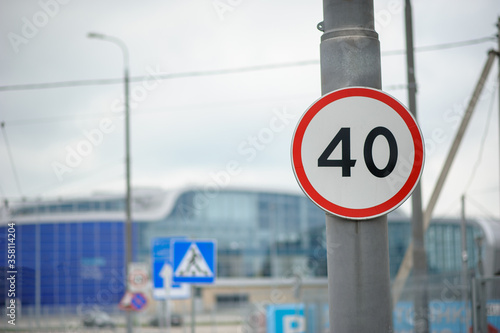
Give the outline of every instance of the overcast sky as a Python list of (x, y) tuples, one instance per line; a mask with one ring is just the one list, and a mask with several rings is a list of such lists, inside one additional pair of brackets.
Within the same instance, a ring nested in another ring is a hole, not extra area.
[[(290, 144), (293, 131), (300, 116), (320, 95), (319, 43), (321, 34), (315, 27), (322, 19), (322, 2), (306, 0), (189, 0), (106, 1), (88, 0), (0, 0), (0, 86), (116, 78), (123, 77), (122, 53), (118, 46), (106, 41), (86, 38), (90, 31), (117, 37), (128, 45), (131, 76), (151, 79), (131, 82), (132, 186), (159, 186), (167, 189), (188, 184), (206, 185), (217, 181), (224, 186), (246, 186), (300, 192), (290, 165)], [(42, 197), (79, 196), (102, 190), (123, 191), (124, 185), (123, 83), (49, 88), (45, 86), (0, 91), (0, 122), (6, 122), (0, 137), (0, 196), (12, 199)], [(487, 49), (496, 48), (496, 24), (500, 6), (498, 0), (413, 0), (415, 47), (442, 45), (441, 49), (416, 52), (416, 76), (418, 84), (418, 119), (428, 147), (422, 182), (425, 206), (433, 188), (463, 112), (487, 57)], [(436, 209), (438, 215), (459, 215), (460, 196), (467, 191), (467, 212), (473, 215), (500, 215), (497, 64), (495, 64)], [(407, 98), (405, 56), (386, 53), (405, 48), (403, 0), (375, 0), (376, 26), (381, 40), (383, 89), (406, 104)], [(205, 75), (213, 70), (246, 68), (274, 64), (275, 68), (244, 70), (229, 74)], [(484, 42), (446, 49), (443, 44), (488, 38)], [(160, 79), (158, 74), (193, 73), (180, 78)], [(478, 163), (483, 136), (485, 141), (482, 157)], [(468, 186), (472, 169), (475, 176)]]

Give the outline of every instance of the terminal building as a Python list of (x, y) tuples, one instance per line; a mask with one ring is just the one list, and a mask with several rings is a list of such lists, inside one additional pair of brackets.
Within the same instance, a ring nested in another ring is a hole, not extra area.
[[(217, 243), (217, 279), (226, 290), (225, 295), (213, 294), (213, 303), (219, 306), (241, 301), (245, 296), (227, 294), (227, 286), (235, 286), (237, 281), (257, 285), (296, 274), (310, 280), (326, 284), (325, 213), (302, 194), (235, 188), (212, 190), (195, 187), (169, 191), (157, 189), (134, 189), (132, 202), (133, 238), (132, 248), (134, 261), (150, 263), (152, 240), (159, 237), (184, 237), (192, 239), (215, 239)], [(16, 296), (24, 307), (36, 304), (48, 307), (61, 307), (76, 310), (78, 306), (94, 304), (116, 306), (123, 295), (125, 282), (125, 255), (124, 198), (116, 195), (97, 194), (83, 199), (64, 199), (53, 201), (28, 201), (10, 204), (8, 208), (9, 217), (4, 213), (0, 227), (0, 247), (7, 249), (8, 222), (15, 222), (16, 266), (18, 274)], [(426, 246), (429, 275), (461, 274), (462, 266), (460, 220), (448, 218), (433, 220), (426, 234)], [(485, 276), (500, 275), (500, 226), (499, 221), (467, 220), (466, 240), (469, 270), (477, 270), (480, 252)], [(391, 279), (396, 275), (411, 238), (410, 218), (397, 209), (389, 215), (389, 246)], [(7, 255), (0, 258), (3, 275), (8, 271)], [(6, 280), (2, 276), (0, 288), (7, 288)], [(483, 239), (479, 252), (477, 239)]]

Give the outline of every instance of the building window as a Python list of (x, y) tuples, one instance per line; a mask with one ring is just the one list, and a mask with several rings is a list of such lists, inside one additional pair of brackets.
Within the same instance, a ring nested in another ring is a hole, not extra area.
[(61, 207), (61, 212), (72, 212), (73, 210), (73, 206), (70, 202), (70, 204), (62, 204)]
[(271, 208), (271, 204), (267, 202), (260, 201), (258, 204), (258, 224), (259, 228), (265, 230), (269, 230), (271, 222), (271, 216), (273, 209)]
[(172, 216), (179, 218), (182, 220), (192, 220), (195, 216), (196, 210), (194, 205), (195, 193), (190, 191), (182, 194), (178, 199), (173, 210)]
[(239, 306), (248, 305), (248, 303), (249, 299), (248, 294), (220, 294), (216, 295), (216, 300), (217, 308), (233, 308)]
[(120, 211), (125, 209), (125, 200), (119, 200), (121, 199), (117, 200), (109, 200), (104, 202), (104, 210), (107, 211)]
[(88, 202), (81, 202), (77, 204), (77, 210), (80, 211), (90, 211), (90, 203)]

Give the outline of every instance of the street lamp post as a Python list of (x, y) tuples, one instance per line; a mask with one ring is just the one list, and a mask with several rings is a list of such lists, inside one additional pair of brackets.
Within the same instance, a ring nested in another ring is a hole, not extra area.
[[(132, 235), (131, 212), (131, 201), (130, 168), (130, 141), (129, 98), (129, 56), (126, 44), (121, 40), (115, 37), (97, 33), (89, 33), (88, 37), (102, 40), (114, 43), (114, 44), (119, 46), (122, 51), (123, 55), (124, 79), (125, 111), (125, 149), (126, 157), (125, 155), (126, 173), (126, 206), (125, 241), (126, 257), (126, 289), (128, 292), (128, 275), (129, 265), (132, 261)], [(132, 333), (132, 317), (129, 311), (127, 311), (127, 333)]]

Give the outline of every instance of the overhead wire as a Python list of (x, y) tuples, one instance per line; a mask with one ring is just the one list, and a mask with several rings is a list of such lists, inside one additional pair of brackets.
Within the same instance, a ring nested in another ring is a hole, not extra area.
[[(319, 64), (319, 60), (306, 60), (297, 62), (270, 64), (266, 65), (243, 67), (230, 69), (203, 71), (186, 72), (156, 75), (158, 79), (169, 79), (218, 75), (275, 69), (293, 67), (313, 65)], [(110, 78), (108, 79), (101, 79), (79, 80), (39, 83), (4, 86), (0, 86), (0, 92), (5, 91), (14, 91), (44, 89), (83, 86), (100, 85), (110, 85), (123, 83), (123, 78)], [(494, 40), (494, 37), (489, 36), (481, 38), (458, 42), (448, 43), (419, 47), (414, 48), (416, 52), (422, 52), (473, 45)], [(74, 115), (62, 115), (58, 116), (53, 116), (9, 121), (9, 124), (13, 125), (48, 122), (52, 122), (64, 120), (74, 120)], [(407, 84), (384, 85), (384, 90), (401, 90), (407, 88)], [(405, 54), (406, 50), (382, 51), (382, 56)], [(129, 78), (129, 82), (137, 82), (150, 79), (150, 76), (134, 76)], [(96, 117), (96, 115), (88, 114), (78, 116), (87, 117), (91, 119)]]
[[(474, 45), (479, 44), (490, 41), (495, 41), (497, 37), (493, 36), (486, 37), (468, 40), (456, 42), (446, 43), (426, 46), (416, 47), (414, 49), (415, 52), (424, 52), (440, 50), (448, 49), (466, 46)], [(406, 50), (395, 50), (391, 51), (387, 51), (381, 52), (381, 55), (386, 56), (399, 55), (406, 54)]]
[[(308, 60), (284, 63), (278, 63), (226, 69), (172, 73), (168, 74), (166, 73), (156, 75), (155, 79), (169, 79), (210, 76), (232, 74), (284, 68), (306, 66), (313, 65), (317, 65), (321, 62), (316, 59)], [(97, 79), (77, 80), (24, 84), (0, 86), (0, 92), (5, 91), (13, 91), (30, 90), (85, 86), (100, 85), (110, 85), (123, 83), (123, 78), (109, 78), (105, 79)], [(425, 52), (473, 45), (495, 40), (495, 37), (489, 36), (476, 39), (450, 43), (439, 44), (414, 48), (416, 52)], [(406, 50), (381, 51), (382, 56), (400, 55), (405, 54)], [(131, 76), (129, 79), (130, 83), (152, 79), (150, 75), (144, 76)]]
[[(314, 59), (285, 63), (281, 63), (216, 70), (198, 71), (164, 74), (157, 75), (154, 79), (169, 79), (210, 76), (241, 73), (276, 69), (294, 67), (306, 66), (319, 64), (319, 60)], [(0, 86), (0, 92), (46, 89), (100, 85), (110, 85), (123, 83), (123, 78), (108, 78), (106, 79), (99, 79), (77, 80), (24, 84)], [(473, 45), (495, 40), (495, 37), (490, 36), (476, 39), (458, 42), (433, 45), (415, 48), (415, 52), (425, 52)], [(5, 122), (1, 122), (1, 128), (3, 133), (12, 170), (18, 191), (22, 197), (23, 196), (18, 174), (15, 165), (5, 129)], [(74, 116), (59, 116), (22, 120), (29, 123), (44, 122), (48, 122), (64, 118), (75, 117)], [(380, 54), (383, 56), (387, 56), (405, 54), (406, 50), (395, 50), (393, 51), (385, 51)], [(129, 78), (129, 82), (137, 82), (151, 79), (150, 75), (145, 76), (133, 76)], [(406, 85), (398, 85), (386, 86), (386, 89), (405, 89)], [(87, 117), (94, 115), (84, 115)]]
[[(160, 79), (164, 80), (169, 79), (209, 76), (231, 74), (258, 71), (291, 67), (298, 67), (302, 66), (315, 65), (319, 64), (319, 60), (304, 60), (306, 61), (301, 61), (285, 63), (280, 63), (243, 67), (226, 69), (172, 73), (168, 74), (166, 73), (155, 75), (154, 79)], [(97, 79), (79, 80), (52, 82), (29, 84), (12, 85), (6, 86), (0, 86), (0, 91), (14, 91), (25, 90), (44, 89), (81, 86), (104, 85), (120, 84), (123, 83), (123, 78), (110, 78), (108, 79)], [(131, 76), (129, 79), (130, 82), (136, 82), (153, 79), (151, 75), (147, 75), (145, 76)]]
[[(481, 163), (482, 158), (486, 140), (491, 121), (491, 117), (493, 113), (493, 107), (495, 103), (496, 97), (496, 89), (492, 89), (492, 96), (491, 96), (489, 108), (483, 132), (477, 157), (467, 183), (463, 192), (463, 196), (467, 199), (467, 202), (471, 203), (484, 213), (488, 218), (494, 219), (494, 214), (492, 213), (472, 199), (470, 195), (466, 195), (470, 187), (479, 167)], [(500, 84), (499, 83), (499, 78), (497, 77), (496, 85)]]
[[(496, 89), (492, 89), (492, 95), (490, 101), (489, 110), (486, 118), (485, 127), (483, 131), (477, 157), (467, 183), (464, 190), (464, 194), (466, 194), (470, 187), (479, 167), (481, 163), (483, 153), (488, 132), (491, 122), (491, 117), (493, 113), (493, 107), (495, 103), (496, 98)], [(496, 83), (498, 85), (498, 79)]]
[(468, 198), (467, 196), (467, 201), (472, 204), (479, 210), (484, 214), (485, 214), (486, 218), (487, 218), (498, 223), (498, 218), (495, 217), (495, 214), (490, 211), (482, 205), (477, 202), (477, 201), (473, 199), (469, 196)]

